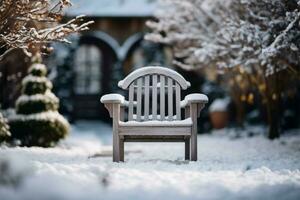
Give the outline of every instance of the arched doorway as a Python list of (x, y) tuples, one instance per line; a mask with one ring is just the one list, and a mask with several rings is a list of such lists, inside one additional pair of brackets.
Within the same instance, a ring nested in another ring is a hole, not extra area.
[(102, 66), (102, 52), (97, 46), (88, 44), (83, 44), (76, 50), (75, 54), (75, 58), (74, 62), (75, 66), (75, 71), (74, 92), (77, 94), (85, 95), (90, 94), (98, 94), (102, 91), (102, 87), (101, 80), (103, 75), (101, 70)]
[(74, 59), (73, 74), (73, 107), (72, 117), (73, 121), (77, 119), (96, 119), (107, 120), (110, 119), (106, 110), (99, 100), (102, 95), (108, 93), (112, 92), (112, 87), (114, 67), (118, 61), (117, 50), (119, 47), (118, 43), (111, 37), (102, 32), (95, 32), (80, 36), (79, 41), (73, 56)]

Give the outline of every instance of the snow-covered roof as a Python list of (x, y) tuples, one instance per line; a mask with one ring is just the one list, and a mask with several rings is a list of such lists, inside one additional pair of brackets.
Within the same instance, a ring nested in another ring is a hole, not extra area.
[(72, 0), (73, 6), (66, 10), (66, 16), (75, 16), (84, 14), (84, 15), (92, 17), (149, 17), (153, 16), (153, 14), (157, 5), (157, 0)]

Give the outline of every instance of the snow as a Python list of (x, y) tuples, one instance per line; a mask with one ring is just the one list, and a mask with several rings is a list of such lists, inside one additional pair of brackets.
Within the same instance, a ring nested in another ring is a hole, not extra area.
[(9, 114), (8, 119), (10, 121), (14, 121), (18, 120), (22, 121), (39, 120), (43, 120), (47, 121), (52, 120), (57, 120), (61, 122), (67, 127), (69, 127), (69, 123), (68, 122), (59, 112), (55, 111), (48, 111), (44, 112), (31, 114), (17, 114), (14, 112)]
[(26, 76), (22, 81), (22, 85), (26, 85), (29, 82), (46, 83), (47, 83), (47, 86), (50, 90), (52, 87), (52, 83), (45, 77), (40, 77), (29, 74), (29, 75)]
[(123, 126), (190, 126), (192, 125), (192, 121), (191, 118), (186, 118), (188, 119), (181, 120), (165, 121), (161, 121), (155, 120), (139, 122), (137, 121), (130, 121), (122, 122), (121, 120), (120, 125)]
[(191, 0), (160, 0), (158, 4), (158, 8), (155, 14), (156, 20), (147, 21), (146, 25), (151, 29), (151, 33), (146, 34), (145, 39), (158, 43), (165, 44), (172, 47), (173, 53), (177, 59), (172, 63), (186, 70), (200, 70), (200, 68), (215, 68), (223, 74), (226, 75), (228, 71), (238, 68), (242, 68), (247, 73), (251, 75), (256, 74), (260, 74), (267, 77), (275, 73), (281, 72), (285, 69), (292, 68), (299, 65), (299, 52), (292, 49), (299, 49), (299, 42), (297, 42), (297, 35), (299, 35), (299, 25), (300, 16), (298, 0), (283, 1), (279, 0), (239, 0), (235, 1), (217, 0), (203, 0), (199, 1)]
[(185, 97), (185, 101), (190, 102), (197, 102), (201, 101), (202, 102), (206, 102), (204, 103), (208, 102), (208, 97), (206, 95), (197, 93), (192, 93), (194, 94), (190, 94)]
[[(0, 151), (0, 166), (8, 162), (10, 167), (5, 174), (0, 173), (0, 193), (1, 199), (18, 200), (40, 200), (47, 199), (66, 200), (127, 199), (233, 199), (298, 200), (300, 196), (300, 135), (292, 134), (283, 136), (280, 140), (270, 141), (261, 135), (231, 139), (225, 130), (215, 132), (211, 135), (198, 135), (198, 162), (192, 162), (184, 161), (184, 145), (180, 143), (125, 143), (125, 163), (113, 163), (111, 156), (111, 126), (97, 122), (86, 122), (82, 121), (72, 126), (71, 136), (54, 148), (2, 147)], [(21, 181), (18, 185), (3, 183), (3, 177)]]
[(276, 53), (273, 53), (277, 51), (276, 46), (282, 40), (287, 37), (288, 32), (296, 25), (299, 20), (300, 16), (300, 12), (297, 12), (296, 16), (288, 25), (285, 30), (281, 32), (267, 48), (262, 49), (262, 54), (266, 54), (266, 58), (267, 57), (274, 54)]
[(227, 108), (229, 103), (229, 99), (225, 98), (226, 99), (215, 99), (212, 103), (209, 108), (209, 112), (223, 112), (227, 111)]
[(29, 71), (33, 70), (34, 69), (38, 70), (45, 71), (47, 70), (46, 66), (44, 64), (36, 63), (32, 65), (29, 69)]
[(28, 95), (24, 94), (19, 97), (16, 102), (16, 105), (20, 104), (24, 104), (31, 101), (41, 101), (50, 102), (54, 102), (58, 103), (59, 101), (59, 99), (49, 90), (48, 90), (44, 93), (46, 94), (40, 94)]
[(105, 94), (107, 95), (103, 95), (100, 100), (103, 103), (109, 103), (118, 102), (122, 104), (123, 102), (124, 104), (124, 97), (122, 95), (118, 94)]
[(95, 17), (152, 17), (157, 5), (157, 0), (114, 0), (89, 0), (88, 2), (85, 0), (72, 0), (73, 6), (67, 9), (66, 16), (75, 16), (83, 14), (88, 16)]
[[(155, 119), (159, 120), (161, 119), (161, 115), (156, 115), (154, 119), (154, 117), (153, 115), (148, 115), (148, 120), (151, 120)], [(135, 114), (133, 114), (133, 119), (136, 120), (137, 119), (137, 115)], [(177, 118), (177, 115), (173, 115), (172, 118), (174, 120), (178, 119)], [(141, 117), (141, 120), (145, 120), (145, 116), (141, 115), (143, 116), (139, 116)]]
[(142, 67), (132, 72), (122, 80), (118, 82), (118, 87), (122, 88), (123, 89), (127, 89), (130, 84), (135, 80), (141, 77), (148, 75), (156, 74), (160, 75), (164, 75), (165, 77), (169, 77), (175, 81), (180, 85), (182, 89), (186, 89), (191, 86), (190, 82), (186, 81), (184, 77), (182, 75), (175, 71), (166, 67), (158, 66), (144, 66), (146, 67)]

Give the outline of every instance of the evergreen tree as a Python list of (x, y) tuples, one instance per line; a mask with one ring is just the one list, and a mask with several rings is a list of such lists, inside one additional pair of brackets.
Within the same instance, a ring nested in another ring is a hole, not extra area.
[(0, 143), (1, 143), (7, 140), (11, 135), (9, 129), (9, 125), (8, 127), (6, 119), (2, 116), (2, 115), (0, 112)]
[(46, 78), (47, 70), (45, 65), (36, 63), (29, 68), (29, 75), (24, 78), (22, 82), (22, 95), (18, 99), (16, 103), (16, 115), (10, 117), (9, 122), (11, 128), (12, 138), (15, 139), (20, 140), (22, 146), (37, 146), (48, 147), (52, 146), (67, 135), (69, 131), (69, 123), (65, 120), (63, 116), (58, 113), (59, 104), (59, 100), (51, 91), (52, 87), (52, 83)]

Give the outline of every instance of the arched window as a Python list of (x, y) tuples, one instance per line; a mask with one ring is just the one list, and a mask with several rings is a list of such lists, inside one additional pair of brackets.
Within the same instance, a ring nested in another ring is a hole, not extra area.
[(90, 45), (84, 44), (79, 47), (76, 51), (75, 56), (75, 70), (76, 76), (74, 86), (76, 87), (74, 88), (76, 94), (95, 94), (100, 92), (102, 88), (101, 87), (101, 75), (102, 77), (101, 70), (102, 55), (101, 51), (94, 45)]

